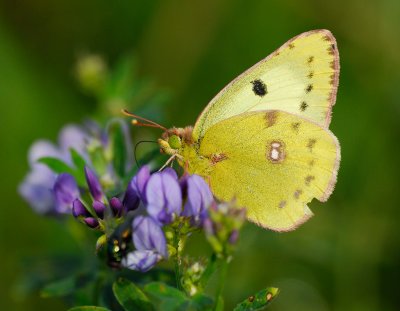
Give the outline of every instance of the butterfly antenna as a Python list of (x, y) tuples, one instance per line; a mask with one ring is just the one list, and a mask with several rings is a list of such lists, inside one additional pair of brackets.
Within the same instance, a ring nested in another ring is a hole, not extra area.
[(137, 147), (142, 143), (158, 143), (157, 141), (143, 140), (138, 142), (134, 145), (134, 159), (136, 164), (138, 168), (140, 167), (138, 162), (137, 159), (136, 155)]
[(132, 113), (131, 113), (125, 109), (122, 109), (121, 111), (124, 115), (135, 118), (131, 121), (131, 123), (136, 126), (141, 126), (157, 128), (161, 129), (165, 131), (167, 130), (166, 128), (155, 122), (142, 117), (136, 115)]

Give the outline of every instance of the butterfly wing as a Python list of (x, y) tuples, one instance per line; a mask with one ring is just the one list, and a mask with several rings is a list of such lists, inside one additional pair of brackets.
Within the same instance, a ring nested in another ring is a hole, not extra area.
[(239, 205), (246, 206), (248, 213), (248, 218), (259, 225), (277, 231), (285, 231), (292, 230), (313, 215), (306, 204), (314, 198), (324, 202), (329, 197), (335, 184), (340, 158), (340, 149), (336, 137), (328, 130), (313, 122), (282, 111), (259, 111), (244, 113), (219, 122), (208, 129), (200, 143), (199, 150), (200, 155), (210, 159), (211, 163), (209, 175), (209, 180), (212, 191), (219, 198), (223, 200), (230, 200), (235, 197)]
[(224, 88), (208, 105), (200, 115), (194, 127), (193, 134), (195, 140), (200, 140), (209, 128), (220, 121), (235, 115), (249, 111), (270, 110), (281, 110), (305, 117), (324, 127), (328, 127), (331, 119), (331, 109), (335, 102), (339, 76), (339, 56), (335, 38), (328, 30), (315, 30), (301, 34), (290, 40), (273, 53), (243, 73)]

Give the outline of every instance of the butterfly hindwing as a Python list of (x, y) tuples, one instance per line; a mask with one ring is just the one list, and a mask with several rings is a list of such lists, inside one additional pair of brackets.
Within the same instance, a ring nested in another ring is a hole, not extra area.
[(248, 219), (264, 227), (279, 231), (292, 230), (309, 218), (312, 214), (306, 204), (314, 198), (324, 202), (329, 196), (335, 185), (340, 156), (339, 145), (334, 135), (328, 130), (313, 122), (282, 111), (257, 111), (244, 113), (219, 122), (208, 129), (200, 143), (199, 150), (199, 155), (210, 159), (211, 165), (208, 178), (213, 192), (217, 197), (223, 200), (230, 200), (234, 197), (238, 200), (238, 204), (247, 207)]
[(331, 109), (335, 102), (339, 75), (339, 56), (335, 38), (328, 30), (314, 30), (300, 35), (290, 40), (273, 53), (249, 69), (226, 86), (208, 105), (199, 117), (194, 127), (193, 136), (195, 140), (200, 140), (211, 126), (225, 119), (248, 111), (271, 110), (281, 110), (307, 118), (324, 127), (328, 128), (331, 117)]

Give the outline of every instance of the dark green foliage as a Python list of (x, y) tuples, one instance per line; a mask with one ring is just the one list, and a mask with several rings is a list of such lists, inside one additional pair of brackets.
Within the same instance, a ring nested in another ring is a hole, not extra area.
[(69, 295), (74, 293), (78, 289), (87, 285), (93, 279), (92, 275), (86, 274), (81, 274), (79, 275), (71, 276), (55, 282), (51, 283), (47, 285), (42, 289), (41, 294), (44, 297), (60, 297)]
[(112, 288), (115, 296), (122, 307), (127, 311), (135, 310), (142, 311), (148, 311), (155, 310), (149, 299), (135, 284), (123, 278), (120, 278), (116, 281), (115, 281)]

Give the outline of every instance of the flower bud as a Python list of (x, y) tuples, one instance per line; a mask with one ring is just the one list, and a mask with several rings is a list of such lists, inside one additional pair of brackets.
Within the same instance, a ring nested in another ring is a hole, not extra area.
[(83, 204), (79, 199), (75, 199), (73, 203), (72, 212), (73, 216), (77, 218), (83, 216), (83, 217), (88, 216), (90, 215)]
[(107, 75), (107, 68), (106, 64), (104, 60), (100, 55), (90, 54), (80, 58), (76, 66), (76, 76), (82, 87), (87, 91), (92, 92), (96, 94), (103, 88)]
[(93, 208), (97, 216), (101, 219), (105, 218), (104, 217), (104, 212), (106, 207), (105, 204), (99, 201), (94, 201), (92, 205)]
[(208, 209), (208, 217), (203, 221), (203, 226), (207, 239), (214, 251), (219, 256), (226, 257), (230, 255), (234, 249), (234, 247), (238, 240), (239, 236), (239, 232), (245, 220), (245, 209), (237, 207), (234, 201), (230, 202), (226, 202), (215, 205)]
[(239, 235), (239, 231), (236, 229), (234, 229), (231, 233), (228, 239), (228, 242), (231, 244), (236, 244), (237, 240), (238, 242)]
[(99, 181), (97, 177), (93, 171), (86, 166), (85, 167), (85, 175), (88, 187), (91, 194), (94, 200), (99, 201), (103, 198), (103, 192)]
[(99, 222), (96, 218), (90, 217), (86, 217), (84, 220), (84, 221), (88, 227), (93, 228), (97, 228), (99, 226)]
[(110, 206), (114, 216), (117, 217), (121, 217), (123, 213), (123, 205), (121, 201), (118, 198), (114, 197), (110, 200)]

